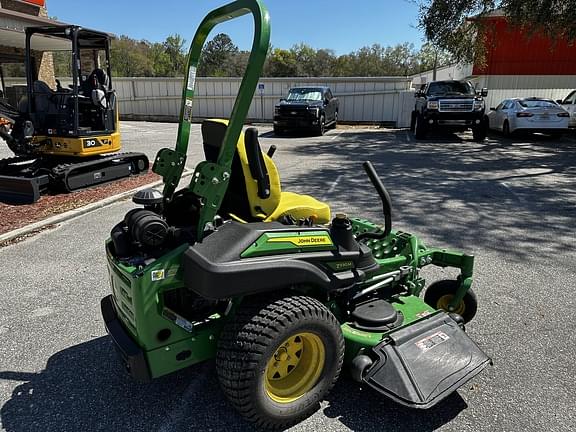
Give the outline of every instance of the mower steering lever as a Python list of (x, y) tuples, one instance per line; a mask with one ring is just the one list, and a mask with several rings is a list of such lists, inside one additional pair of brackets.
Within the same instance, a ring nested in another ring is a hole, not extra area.
[(381, 199), (383, 207), (383, 213), (385, 220), (384, 233), (363, 233), (358, 236), (357, 240), (364, 238), (368, 238), (381, 239), (390, 234), (392, 226), (392, 211), (390, 195), (389, 194), (379, 177), (374, 167), (370, 161), (363, 162), (363, 167), (371, 182), (375, 188)]

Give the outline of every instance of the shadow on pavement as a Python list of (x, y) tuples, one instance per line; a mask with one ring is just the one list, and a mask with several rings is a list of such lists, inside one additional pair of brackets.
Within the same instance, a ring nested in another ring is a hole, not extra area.
[[(571, 231), (576, 218), (576, 142), (568, 139), (557, 140), (545, 139), (535, 136), (519, 141), (515, 140), (491, 139), (481, 143), (466, 139), (435, 141), (428, 140), (416, 141), (405, 130), (385, 130), (381, 131), (343, 132), (336, 140), (312, 142), (285, 149), (301, 156), (323, 157), (323, 163), (312, 171), (289, 178), (292, 188), (328, 201), (335, 208), (342, 202), (355, 203), (350, 214), (381, 220), (380, 205), (377, 195), (362, 168), (362, 161), (370, 159), (390, 192), (397, 229), (412, 230), (437, 243), (467, 250), (488, 248), (504, 254), (517, 261), (533, 258), (548, 259), (573, 246), (567, 236), (553, 238), (554, 232), (563, 233)], [(334, 187), (327, 188), (335, 182), (340, 182)]]
[(337, 419), (344, 425), (354, 431), (384, 431), (388, 432), (417, 430), (421, 432), (433, 431), (452, 420), (468, 406), (457, 391), (435, 406), (427, 410), (411, 409), (400, 405), (390, 400), (368, 388), (361, 388), (348, 377), (341, 377), (334, 389), (328, 397), (329, 405), (322, 411), (326, 416)]
[(233, 431), (246, 430), (247, 426), (229, 405), (220, 392), (213, 368), (210, 363), (191, 368), (147, 384), (139, 384), (130, 379), (120, 366), (111, 343), (106, 336), (68, 348), (55, 354), (48, 360), (45, 370), (39, 373), (0, 371), (0, 380), (13, 381), (25, 381), (14, 389), (12, 396), (0, 409), (0, 416), (4, 430), (11, 432), (50, 431), (148, 431), (152, 430), (173, 431), (181, 430), (194, 431), (222, 430)]
[[(118, 362), (111, 343), (106, 336), (57, 352), (48, 360), (45, 370), (39, 373), (0, 371), (0, 381), (23, 381), (13, 391), (12, 397), (0, 408), (0, 416), (3, 427), (7, 432), (64, 431), (158, 430), (163, 431), (243, 431), (252, 430), (227, 402), (219, 389), (213, 363), (209, 362), (145, 384), (136, 383), (128, 377)], [(386, 425), (386, 430), (404, 430), (418, 424), (421, 431), (432, 430), (454, 418), (466, 405), (458, 394), (453, 395), (432, 410), (414, 411), (400, 406), (371, 391), (361, 390), (349, 379), (343, 378), (328, 397), (329, 406), (322, 411), (329, 417), (336, 418), (352, 430), (381, 430), (380, 425)], [(306, 421), (294, 429), (306, 429)]]

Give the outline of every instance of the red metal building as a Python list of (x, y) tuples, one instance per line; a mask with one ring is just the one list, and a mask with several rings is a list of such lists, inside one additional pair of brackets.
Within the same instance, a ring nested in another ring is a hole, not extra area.
[(485, 66), (474, 65), (472, 75), (524, 75), (576, 75), (576, 44), (570, 44), (564, 39), (554, 40), (536, 31), (531, 32), (527, 29), (511, 25), (503, 15), (496, 12), (490, 16), (485, 18), (487, 26), (486, 37), (487, 62)]

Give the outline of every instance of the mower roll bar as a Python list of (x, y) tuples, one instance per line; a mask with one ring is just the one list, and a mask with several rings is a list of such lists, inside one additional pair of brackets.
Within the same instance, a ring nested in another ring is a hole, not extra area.
[(187, 74), (185, 75), (176, 146), (174, 150), (162, 149), (157, 155), (154, 171), (163, 176), (164, 186), (163, 196), (166, 201), (171, 200), (183, 172), (187, 153), (191, 122), (193, 118), (192, 111), (197, 69), (203, 46), (209, 33), (216, 25), (252, 13), (254, 20), (254, 37), (250, 56), (229, 121), (216, 163), (205, 161), (198, 164), (189, 187), (203, 202), (197, 227), (198, 241), (202, 239), (205, 226), (212, 221), (218, 210), (228, 187), (233, 157), (236, 150), (236, 145), (253, 98), (269, 47), (270, 32), (269, 13), (260, 0), (237, 0), (212, 11), (203, 19), (192, 41), (189, 53)]
[(370, 161), (363, 162), (363, 167), (381, 199), (383, 207), (383, 213), (385, 220), (385, 225), (383, 233), (362, 233), (357, 236), (357, 241), (364, 238), (381, 239), (390, 234), (392, 225), (392, 211), (390, 195), (389, 194), (379, 177), (374, 167)]

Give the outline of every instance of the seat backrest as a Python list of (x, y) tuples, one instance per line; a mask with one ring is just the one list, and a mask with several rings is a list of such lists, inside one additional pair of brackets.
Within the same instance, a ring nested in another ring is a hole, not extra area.
[(54, 100), (53, 102), (54, 95), (54, 91), (44, 82), (39, 80), (35, 80), (33, 84), (35, 107), (36, 112), (41, 113), (46, 113), (54, 111)]
[[(223, 201), (220, 211), (224, 213), (231, 213), (247, 221), (263, 219), (274, 212), (280, 202), (281, 188), (278, 171), (272, 159), (262, 152), (257, 141), (257, 131), (246, 132), (252, 136), (252, 154), (250, 160), (245, 146), (245, 134), (240, 134), (232, 164), (232, 170), (228, 189)], [(202, 122), (202, 131), (204, 152), (207, 161), (216, 162), (225, 134), (228, 122), (227, 120), (213, 119)], [(258, 182), (258, 172), (267, 174), (269, 187), (267, 191), (263, 191), (262, 184)], [(260, 159), (254, 149), (259, 151)], [(253, 138), (256, 132), (255, 146)]]
[(86, 79), (86, 80), (81, 83), (81, 90), (84, 95), (90, 98), (93, 90), (99, 90), (108, 91), (108, 86), (109, 80), (106, 72), (102, 69), (96, 68), (98, 69), (94, 69)]

